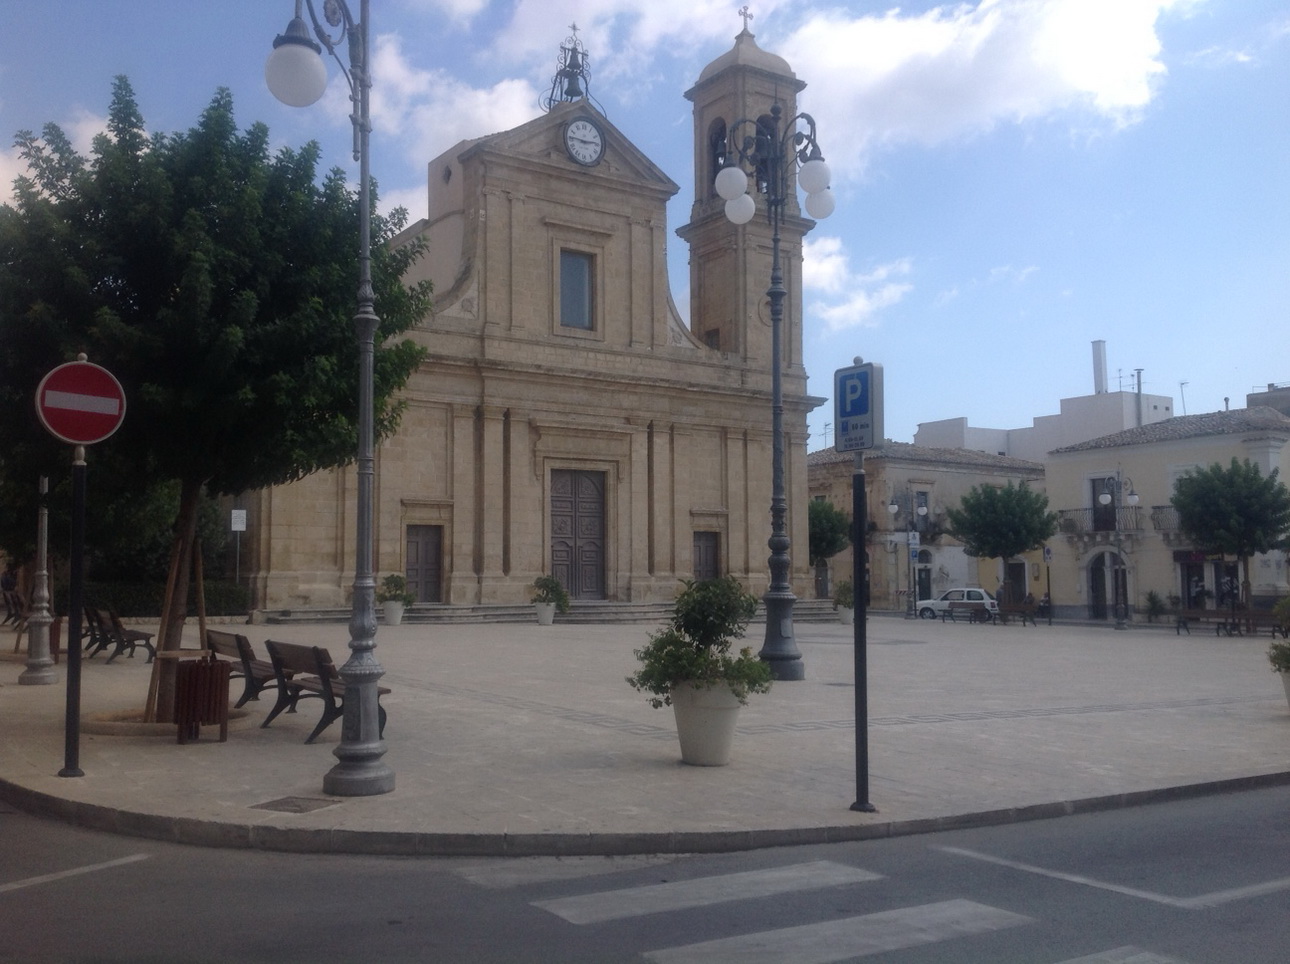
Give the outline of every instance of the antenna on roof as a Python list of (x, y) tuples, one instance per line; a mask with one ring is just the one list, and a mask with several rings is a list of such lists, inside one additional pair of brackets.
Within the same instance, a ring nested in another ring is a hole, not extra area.
[(1190, 383), (1187, 381), (1179, 381), (1180, 396), (1182, 404), (1182, 414), (1186, 416), (1185, 387)]

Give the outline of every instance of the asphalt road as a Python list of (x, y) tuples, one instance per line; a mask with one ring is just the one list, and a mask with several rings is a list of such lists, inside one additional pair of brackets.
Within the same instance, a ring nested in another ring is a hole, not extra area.
[(439, 859), (301, 855), (193, 848), (95, 833), (0, 808), (0, 961), (374, 961), (491, 962), (864, 962), (868, 964), (1111, 964), (1284, 964), (1290, 953), (1290, 787), (1044, 821), (887, 840), (717, 855), (607, 858)]

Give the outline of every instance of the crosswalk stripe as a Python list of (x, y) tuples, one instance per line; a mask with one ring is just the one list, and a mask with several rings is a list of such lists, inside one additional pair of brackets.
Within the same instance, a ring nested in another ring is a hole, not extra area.
[(1031, 918), (962, 899), (899, 909), (839, 920), (745, 935), (649, 952), (642, 956), (655, 964), (824, 964), (1032, 923)]
[(1187, 964), (1180, 959), (1158, 955), (1133, 946), (1125, 946), (1095, 954), (1065, 961), (1058, 964)]
[(741, 900), (877, 880), (882, 875), (830, 861), (815, 861), (809, 863), (624, 889), (534, 902), (534, 906), (547, 910), (574, 924), (586, 924)]
[(99, 863), (70, 869), (8, 883), (0, 884), (0, 893), (5, 893), (29, 887), (125, 865), (147, 859), (150, 855), (140, 853)]

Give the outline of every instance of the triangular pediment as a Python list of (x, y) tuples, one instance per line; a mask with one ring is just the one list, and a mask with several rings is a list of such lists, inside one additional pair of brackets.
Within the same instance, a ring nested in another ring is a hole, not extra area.
[[(520, 160), (527, 164), (540, 164), (553, 174), (563, 170), (570, 176), (585, 177), (588, 173), (649, 185), (669, 196), (678, 192), (680, 187), (587, 100), (559, 103), (551, 111), (513, 129), (476, 139), (457, 155), (463, 165), (473, 156), (481, 153)], [(591, 166), (577, 163), (566, 154), (564, 136), (567, 126), (580, 118), (590, 119), (603, 134), (605, 149), (599, 162)]]

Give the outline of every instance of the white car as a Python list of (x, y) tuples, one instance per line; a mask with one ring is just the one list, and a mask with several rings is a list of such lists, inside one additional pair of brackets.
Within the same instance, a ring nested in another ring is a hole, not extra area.
[(984, 603), (986, 610), (993, 614), (998, 614), (998, 605), (992, 594), (981, 588), (952, 588), (931, 599), (918, 600), (916, 610), (921, 618), (928, 619), (938, 618), (950, 609), (950, 603)]

